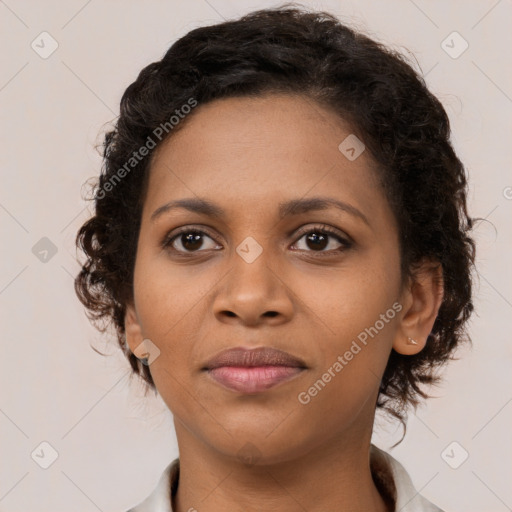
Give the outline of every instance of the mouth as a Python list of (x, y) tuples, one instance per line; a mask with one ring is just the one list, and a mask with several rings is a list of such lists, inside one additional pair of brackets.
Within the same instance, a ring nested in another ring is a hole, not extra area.
[(302, 373), (307, 367), (303, 361), (285, 352), (273, 348), (265, 347), (250, 350), (240, 347), (222, 352), (210, 361), (202, 368), (214, 381), (231, 390), (242, 393), (258, 393), (273, 388), (279, 384), (289, 380)]
[(215, 381), (228, 388), (241, 393), (258, 393), (274, 387), (282, 382), (286, 381), (298, 374), (304, 371), (304, 368), (277, 366), (263, 366), (261, 367), (221, 367), (214, 369), (208, 371), (208, 375), (212, 377)]

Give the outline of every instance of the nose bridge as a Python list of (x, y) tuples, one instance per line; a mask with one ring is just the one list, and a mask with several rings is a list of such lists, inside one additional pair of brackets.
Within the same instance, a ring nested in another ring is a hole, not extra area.
[(234, 234), (236, 238), (239, 242), (234, 245), (234, 252), (232, 255), (232, 264), (235, 266), (234, 271), (246, 274), (250, 277), (254, 273), (271, 273), (272, 263), (275, 265), (276, 247), (273, 246), (272, 235), (269, 231), (269, 228), (272, 224), (272, 217), (267, 217), (272, 212), (266, 212), (259, 208), (254, 208), (247, 204), (247, 211), (239, 219), (239, 225), (238, 229)]
[(272, 316), (281, 315), (288, 316), (292, 310), (292, 302), (286, 287), (278, 275), (276, 266), (277, 251), (271, 245), (271, 239), (257, 234), (253, 231), (254, 236), (247, 236), (235, 247), (231, 254), (230, 269), (222, 287), (217, 295), (214, 306), (216, 314), (235, 315), (244, 321), (253, 323), (266, 314)]
[(247, 236), (236, 247), (232, 257), (232, 266), (230, 283), (232, 293), (236, 290), (243, 296), (265, 297), (268, 299), (275, 295), (276, 282), (275, 269), (275, 251), (271, 248), (269, 238), (264, 239), (260, 235), (259, 240), (252, 236)]

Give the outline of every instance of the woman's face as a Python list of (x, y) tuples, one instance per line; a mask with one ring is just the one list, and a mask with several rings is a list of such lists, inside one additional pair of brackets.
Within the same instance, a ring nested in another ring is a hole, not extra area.
[[(134, 308), (129, 307), (126, 319), (127, 339), (133, 352), (147, 338), (158, 355), (149, 365), (157, 390), (174, 415), (177, 434), (192, 436), (198, 443), (230, 457), (250, 453), (263, 462), (286, 461), (324, 445), (370, 438), (378, 386), (399, 328), (402, 304), (397, 225), (368, 155), (351, 135), (351, 129), (334, 114), (305, 97), (275, 94), (255, 99), (231, 98), (200, 105), (181, 128), (159, 148), (152, 163), (147, 195), (143, 210), (134, 276)], [(204, 368), (208, 360), (228, 348), (274, 347), (301, 359), (307, 368), (262, 391), (235, 390), (220, 384)], [(214, 204), (219, 214), (180, 207), (158, 210), (172, 201), (185, 200)], [(313, 197), (326, 202), (323, 208), (314, 205)], [(341, 209), (327, 202), (342, 202)], [(292, 201), (295, 207), (279, 207)]]

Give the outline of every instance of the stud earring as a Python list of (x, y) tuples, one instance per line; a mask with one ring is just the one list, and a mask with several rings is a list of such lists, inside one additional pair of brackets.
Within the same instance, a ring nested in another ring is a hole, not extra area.
[(410, 337), (408, 337), (407, 340), (407, 344), (412, 345), (417, 345), (418, 343), (417, 341)]

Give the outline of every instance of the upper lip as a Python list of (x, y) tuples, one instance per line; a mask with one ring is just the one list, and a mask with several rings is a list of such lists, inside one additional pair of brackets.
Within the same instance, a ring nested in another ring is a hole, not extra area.
[(248, 349), (241, 346), (236, 348), (228, 349), (221, 352), (208, 361), (202, 370), (208, 370), (228, 366), (246, 367), (269, 366), (285, 366), (292, 367), (307, 368), (306, 364), (302, 360), (283, 351), (269, 347), (262, 347), (254, 349)]

